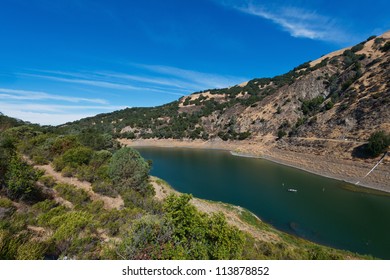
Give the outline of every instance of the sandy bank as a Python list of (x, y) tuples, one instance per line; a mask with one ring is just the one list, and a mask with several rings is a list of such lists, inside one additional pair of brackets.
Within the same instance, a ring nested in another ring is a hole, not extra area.
[(170, 139), (143, 139), (133, 140), (121, 139), (120, 142), (125, 145), (136, 147), (148, 147), (184, 148), (215, 149), (226, 150), (231, 151), (233, 155), (239, 156), (256, 157), (261, 158), (323, 176), (355, 184), (360, 181), (359, 186), (382, 191), (390, 193), (390, 171), (389, 162), (385, 161), (378, 166), (369, 176), (363, 178), (374, 165), (372, 160), (366, 161), (341, 158), (337, 158), (337, 155), (332, 156), (328, 155), (320, 155), (284, 150), (277, 148), (268, 141), (225, 141), (180, 140)]

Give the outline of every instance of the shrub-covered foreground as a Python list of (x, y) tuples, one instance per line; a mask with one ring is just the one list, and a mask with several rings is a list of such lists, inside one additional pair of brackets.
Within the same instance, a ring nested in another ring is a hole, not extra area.
[[(130, 148), (120, 148), (112, 138), (90, 130), (76, 134), (59, 134), (56, 129), (22, 125), (4, 130), (0, 136), (0, 259), (56, 259), (60, 258), (81, 259), (335, 259), (357, 257), (352, 254), (314, 244), (280, 232), (257, 220), (252, 215), (243, 213), (240, 219), (260, 234), (269, 232), (278, 238), (270, 241), (257, 238), (229, 224), (222, 213), (206, 214), (201, 212), (191, 204), (191, 195), (170, 195), (161, 202), (154, 197), (154, 190), (149, 180), (150, 163), (144, 160), (137, 151)], [(31, 162), (37, 165), (50, 164), (65, 177), (72, 177), (73, 182), (86, 181), (90, 183), (92, 190), (88, 191), (72, 185), (58, 182), (53, 178), (32, 167)], [(120, 197), (124, 203), (123, 208), (107, 207), (101, 199), (96, 199), (103, 196), (112, 197)], [(88, 142), (88, 136), (95, 140)], [(92, 197), (93, 192), (101, 194)]]

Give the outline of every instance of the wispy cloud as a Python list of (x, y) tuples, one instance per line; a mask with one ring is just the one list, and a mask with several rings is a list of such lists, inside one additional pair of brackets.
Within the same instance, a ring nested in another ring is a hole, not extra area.
[(51, 94), (44, 92), (37, 91), (19, 90), (3, 88), (0, 88), (0, 97), (5, 99), (12, 100), (53, 100), (70, 102), (75, 103), (84, 102), (101, 104), (105, 104), (109, 103), (106, 100), (100, 99), (74, 97), (57, 95)]
[(165, 75), (169, 77), (174, 77), (178, 80), (182, 87), (186, 86), (194, 90), (206, 89), (213, 88), (221, 88), (235, 85), (244, 81), (248, 80), (248, 78), (226, 75), (221, 75), (212, 73), (202, 72), (169, 66), (160, 65), (134, 64), (141, 68), (149, 70), (149, 71)]
[[(20, 75), (66, 83), (79, 84), (87, 86), (120, 90), (130, 92), (141, 93), (156, 92), (171, 95), (182, 96), (200, 90), (215, 88), (228, 87), (247, 80), (247, 78), (216, 74), (196, 71), (164, 65), (159, 65), (137, 64), (131, 63), (130, 66), (136, 69), (130, 69), (128, 73), (101, 71), (96, 71), (87, 73), (81, 72), (68, 72), (44, 70), (33, 70), (27, 73), (20, 73)], [(132, 74), (135, 73), (144, 72), (141, 74)]]
[(52, 94), (46, 92), (25, 90), (19, 89), (0, 88), (0, 112), (13, 117), (29, 121), (33, 123), (39, 123), (45, 125), (57, 125), (89, 116), (95, 115), (102, 112), (107, 112), (125, 108), (125, 106), (116, 106), (110, 105), (107, 101), (102, 99), (86, 98)]
[[(78, 84), (89, 86), (119, 90), (130, 91), (143, 91), (144, 93), (151, 92), (156, 92), (169, 94), (174, 95), (181, 96), (183, 95), (178, 93), (162, 90), (162, 89), (147, 87), (141, 87), (123, 83), (106, 81), (102, 80), (82, 78), (84, 79), (77, 78), (78, 73), (73, 76), (69, 77), (65, 77), (50, 75), (46, 75), (27, 73), (23, 73), (24, 76), (28, 76), (56, 81), (67, 83)], [(68, 74), (69, 76), (72, 74)]]
[(321, 14), (314, 10), (310, 10), (305, 8), (295, 7), (289, 4), (273, 5), (255, 1), (240, 1), (238, 4), (237, 1), (223, 1), (222, 4), (238, 10), (244, 13), (260, 17), (264, 19), (269, 20), (280, 27), (294, 37), (307, 38), (315, 40), (320, 40), (341, 43), (349, 40), (349, 36), (342, 29), (335, 18)]
[(167, 95), (181, 96), (189, 94), (195, 91), (230, 86), (247, 80), (246, 78), (220, 75), (163, 65), (136, 64), (131, 63), (124, 66), (127, 71), (117, 72), (101, 70), (97, 71), (82, 71), (76, 72), (39, 69), (29, 69), (16, 74), (21, 77), (31, 79), (35, 82), (39, 81), (45, 84), (44, 80), (55, 82), (55, 87), (60, 88), (64, 91), (74, 91), (74, 84), (77, 84), (81, 95), (77, 97), (73, 96), (53, 94), (43, 91), (37, 91), (18, 89), (0, 88), (0, 111), (11, 116), (43, 124), (58, 124), (101, 113), (125, 108), (125, 106), (112, 106), (105, 99), (93, 98), (88, 98), (87, 92), (91, 91), (102, 96), (107, 93), (107, 89), (111, 89), (110, 94), (114, 94), (117, 104), (129, 103), (133, 105), (131, 100), (142, 96), (145, 100), (150, 98), (146, 95), (151, 92)]

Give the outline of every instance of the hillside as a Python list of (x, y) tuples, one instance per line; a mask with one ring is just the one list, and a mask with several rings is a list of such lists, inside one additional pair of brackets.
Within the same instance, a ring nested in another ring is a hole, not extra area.
[(353, 47), (329, 54), (315, 61), (302, 64), (286, 74), (270, 78), (254, 79), (242, 84), (223, 89), (206, 90), (181, 98), (176, 102), (153, 108), (132, 108), (81, 120), (74, 123), (83, 127), (91, 125), (98, 127), (104, 125), (105, 130), (109, 129), (121, 136), (140, 138), (196, 138), (211, 139), (219, 137), (225, 140), (241, 140), (249, 137), (253, 139), (267, 135), (277, 136), (277, 131), (282, 130), (290, 136), (341, 139), (367, 139), (371, 132), (379, 129), (390, 130), (388, 105), (390, 101), (389, 69), (389, 57), (390, 31), (381, 36), (374, 37)]
[(13, 118), (6, 116), (0, 112), (0, 132), (1, 132), (9, 128), (10, 128), (18, 126), (25, 124), (25, 122), (24, 121)]
[[(389, 59), (390, 31), (378, 37), (373, 36), (355, 46), (331, 53), (311, 62), (306, 62), (287, 73), (276, 77), (255, 79), (229, 88), (204, 90), (181, 98), (174, 102), (162, 106), (150, 108), (131, 108), (80, 120), (61, 126), (65, 131), (92, 128), (109, 133), (119, 138), (136, 139), (164, 139), (191, 140), (200, 139), (222, 147), (234, 146), (237, 151), (267, 158), (324, 175), (353, 182), (358, 181), (376, 163), (376, 159), (367, 157), (365, 151), (365, 144), (373, 132), (380, 131), (390, 132), (390, 82)], [(378, 168), (378, 178), (369, 178), (362, 184), (390, 191), (388, 169), (388, 156)], [(329, 161), (327, 166), (313, 166), (313, 162), (323, 162)], [(345, 165), (351, 165), (354, 170), (343, 170)], [(336, 164), (341, 166), (333, 169)]]

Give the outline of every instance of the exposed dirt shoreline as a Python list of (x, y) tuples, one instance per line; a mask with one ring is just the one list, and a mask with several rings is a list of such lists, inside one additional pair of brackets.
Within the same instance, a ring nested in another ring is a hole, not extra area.
[(135, 140), (121, 139), (121, 144), (134, 147), (153, 147), (176, 148), (213, 149), (230, 151), (234, 155), (260, 158), (299, 169), (322, 176), (347, 182), (355, 185), (359, 182), (357, 186), (379, 191), (390, 193), (390, 163), (388, 158), (381, 163), (370, 175), (364, 178), (367, 173), (375, 164), (375, 160), (355, 160), (344, 158), (338, 158), (337, 155), (318, 155), (310, 153), (297, 152), (278, 148), (273, 145), (271, 139), (260, 141), (220, 141), (216, 140), (212, 141), (192, 140), (160, 139), (139, 139)]

